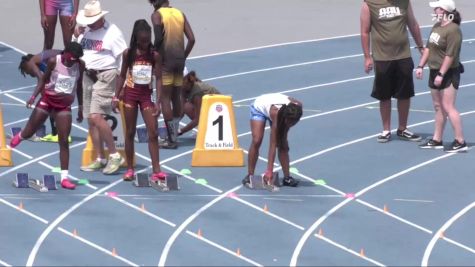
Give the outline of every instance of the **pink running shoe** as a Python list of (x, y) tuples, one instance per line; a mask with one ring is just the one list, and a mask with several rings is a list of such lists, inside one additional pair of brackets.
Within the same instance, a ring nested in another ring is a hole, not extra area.
[(163, 172), (158, 172), (160, 173), (153, 173), (151, 179), (152, 181), (156, 182), (160, 180), (160, 181), (164, 182), (167, 175)]
[(124, 175), (123, 176), (123, 180), (126, 181), (131, 181), (135, 179), (135, 176), (134, 169), (128, 169)]
[(10, 147), (13, 148), (14, 148), (20, 144), (22, 140), (20, 136), (21, 132), (22, 131), (18, 132), (15, 136), (14, 135), (10, 142)]
[(76, 185), (73, 183), (67, 178), (63, 179), (62, 178), (61, 185), (62, 187), (66, 189), (73, 190), (76, 188)]

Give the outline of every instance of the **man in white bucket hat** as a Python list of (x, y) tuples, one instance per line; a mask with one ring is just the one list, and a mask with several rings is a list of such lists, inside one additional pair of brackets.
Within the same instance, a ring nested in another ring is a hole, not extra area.
[[(83, 95), (84, 107), (83, 109), (84, 117), (88, 119), (89, 131), (97, 156), (96, 160), (87, 166), (82, 166), (80, 170), (87, 171), (97, 171), (104, 167), (103, 174), (113, 174), (119, 169), (124, 160), (117, 150), (115, 144), (111, 128), (105, 119), (105, 116), (111, 114), (112, 108), (112, 99), (114, 95), (116, 80), (117, 79), (121, 63), (121, 56), (127, 46), (122, 33), (117, 26), (106, 21), (104, 17), (109, 11), (102, 10), (99, 0), (90, 0), (78, 14), (76, 20), (79, 25), (87, 25), (87, 28), (83, 26), (81, 30), (76, 31), (84, 33), (80, 42), (84, 51), (83, 59), (86, 64), (86, 70), (83, 79)], [(109, 153), (109, 159), (106, 160), (103, 143), (105, 143)]]

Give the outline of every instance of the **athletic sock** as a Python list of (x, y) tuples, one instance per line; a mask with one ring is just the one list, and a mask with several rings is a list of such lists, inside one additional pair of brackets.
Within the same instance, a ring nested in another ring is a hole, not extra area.
[(61, 182), (63, 179), (67, 179), (68, 177), (68, 170), (61, 170)]

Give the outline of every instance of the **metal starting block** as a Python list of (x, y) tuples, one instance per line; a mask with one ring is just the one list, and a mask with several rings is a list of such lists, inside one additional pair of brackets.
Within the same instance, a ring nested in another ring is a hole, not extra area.
[(137, 173), (135, 176), (135, 181), (134, 179), (133, 185), (137, 187), (151, 187), (159, 191), (164, 192), (172, 190), (179, 190), (180, 188), (178, 184), (178, 176), (175, 174), (167, 173), (167, 175), (165, 179), (165, 184), (160, 183), (152, 181), (151, 182), (150, 175), (147, 173)]
[(147, 143), (148, 141), (148, 137), (147, 128), (143, 127), (139, 127), (141, 128), (137, 128), (136, 130), (138, 141), (138, 143)]
[[(270, 189), (268, 186), (265, 186), (264, 179), (264, 174), (260, 175), (252, 175), (250, 178), (250, 187), (251, 189), (260, 190), (267, 190), (271, 191), (271, 190)], [(278, 191), (278, 187), (281, 187), (281, 184), (279, 178), (279, 173), (277, 172), (273, 172), (273, 180), (274, 190), (272, 190), (273, 191)]]
[(54, 175), (44, 175), (43, 178), (43, 185), (49, 190), (57, 190), (56, 180)]
[(55, 190), (57, 189), (56, 182), (54, 175), (44, 175), (44, 176), (42, 181), (37, 179), (30, 179), (28, 173), (17, 173), (16, 178), (13, 182), (12, 185), (17, 188), (31, 188), (37, 191), (42, 193), (47, 192), (50, 190)]

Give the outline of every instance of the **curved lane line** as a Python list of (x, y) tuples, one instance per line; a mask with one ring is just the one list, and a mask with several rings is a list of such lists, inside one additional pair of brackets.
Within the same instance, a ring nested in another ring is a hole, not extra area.
[[(304, 245), (308, 239), (324, 221), (333, 214), (348, 203), (354, 199), (347, 198), (329, 211), (323, 216), (318, 219), (304, 234), (299, 241), (294, 251), (289, 266), (297, 266), (297, 260)], [(359, 197), (378, 186), (401, 176), (422, 167), (442, 159), (444, 159), (455, 155), (455, 153), (447, 154), (437, 157), (414, 166), (390, 176), (383, 179), (361, 190), (355, 194), (355, 198)]]
[(184, 231), (187, 226), (203, 212), (224, 198), (226, 198), (228, 194), (237, 190), (241, 188), (242, 186), (243, 185), (238, 185), (240, 186), (235, 187), (228, 191), (222, 194), (218, 197), (211, 201), (207, 204), (202, 207), (186, 219), (175, 231), (170, 237), (167, 241), (163, 250), (162, 251), (158, 265), (159, 266), (165, 266), (166, 261), (170, 250), (172, 245), (173, 245), (178, 236)]
[(421, 266), (425, 267), (429, 266), (428, 265), (429, 258), (437, 241), (439, 240), (442, 233), (444, 232), (456, 221), (471, 209), (475, 207), (475, 202), (472, 202), (471, 204), (467, 206), (452, 217), (434, 234), (428, 245), (425, 250), (421, 264)]

